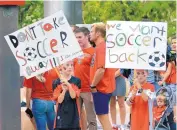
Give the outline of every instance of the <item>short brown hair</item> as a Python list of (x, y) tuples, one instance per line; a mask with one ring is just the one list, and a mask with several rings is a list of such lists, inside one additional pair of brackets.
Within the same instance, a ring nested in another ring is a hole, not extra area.
[(106, 33), (106, 25), (104, 23), (100, 22), (101, 23), (96, 23), (92, 24), (91, 28), (94, 27), (95, 27), (95, 31), (97, 32), (100, 32), (102, 37), (105, 37)]
[(88, 36), (90, 34), (90, 30), (89, 32), (88, 28), (84, 27), (80, 27), (76, 29), (75, 28), (74, 33), (78, 33), (82, 32), (85, 36)]

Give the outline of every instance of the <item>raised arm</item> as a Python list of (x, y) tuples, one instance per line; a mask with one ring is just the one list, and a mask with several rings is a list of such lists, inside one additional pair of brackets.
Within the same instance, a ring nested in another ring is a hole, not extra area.
[(160, 85), (163, 85), (164, 82), (165, 84), (165, 82), (170, 75), (170, 74), (172, 70), (172, 63), (168, 63), (168, 66), (166, 71), (163, 76), (163, 80), (161, 82), (160, 80), (158, 84)]

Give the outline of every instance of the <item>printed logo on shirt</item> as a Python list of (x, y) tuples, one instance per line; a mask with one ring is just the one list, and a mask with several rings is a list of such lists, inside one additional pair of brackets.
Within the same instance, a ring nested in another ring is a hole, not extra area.
[(96, 54), (95, 52), (92, 58), (90, 66), (93, 67), (94, 65), (95, 60), (96, 56)]

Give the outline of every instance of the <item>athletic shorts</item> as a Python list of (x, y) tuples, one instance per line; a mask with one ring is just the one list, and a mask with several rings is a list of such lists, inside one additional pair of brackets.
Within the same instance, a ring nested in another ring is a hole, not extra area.
[(109, 112), (109, 102), (112, 95), (112, 93), (108, 94), (107, 94), (100, 92), (94, 92), (96, 93), (92, 93), (93, 97), (93, 100), (96, 114), (99, 115), (108, 114)]

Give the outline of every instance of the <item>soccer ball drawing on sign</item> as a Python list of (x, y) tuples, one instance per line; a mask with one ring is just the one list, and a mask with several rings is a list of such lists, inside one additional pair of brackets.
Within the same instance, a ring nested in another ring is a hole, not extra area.
[(37, 54), (35, 49), (31, 47), (27, 47), (24, 52), (24, 55), (27, 60), (32, 61), (37, 57)]
[(149, 65), (153, 67), (163, 67), (164, 66), (166, 61), (165, 60), (165, 55), (162, 53), (158, 51), (157, 51), (153, 53), (149, 56)]

